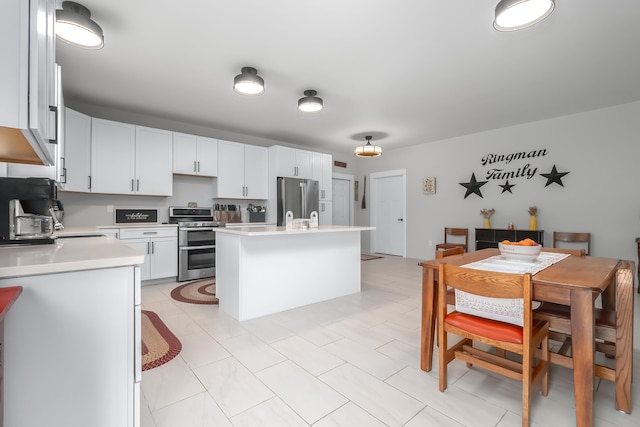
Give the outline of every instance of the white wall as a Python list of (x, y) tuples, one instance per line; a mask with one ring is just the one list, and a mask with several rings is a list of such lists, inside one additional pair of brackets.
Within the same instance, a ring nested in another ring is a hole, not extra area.
[[(474, 228), (482, 227), (481, 208), (494, 208), (496, 212), (491, 219), (493, 228), (505, 228), (510, 221), (518, 228), (528, 229), (528, 206), (538, 206), (538, 228), (545, 230), (545, 246), (552, 246), (552, 231), (592, 232), (592, 255), (637, 260), (635, 237), (640, 237), (640, 198), (635, 190), (640, 178), (638, 163), (640, 156), (640, 101), (630, 104), (480, 133), (402, 149), (385, 151), (382, 157), (374, 159), (357, 159), (357, 178), (362, 183), (363, 176), (375, 172), (406, 168), (407, 175), (407, 257), (421, 259), (433, 258), (434, 246), (428, 246), (428, 240), (435, 244), (442, 241), (444, 226), (470, 228), (470, 246), (474, 249)], [(538, 168), (538, 173), (548, 173), (555, 164), (560, 172), (570, 171), (562, 180), (564, 187), (552, 184), (545, 188), (546, 179), (538, 175), (531, 179), (510, 179), (512, 193), (501, 193), (504, 180), (491, 181), (481, 188), (483, 199), (473, 194), (464, 199), (465, 189), (459, 183), (468, 182), (473, 171), (478, 181), (485, 180), (485, 174), (489, 167), (481, 164), (482, 157), (488, 153), (505, 154), (546, 148), (547, 156), (527, 161), (514, 161), (511, 165), (497, 164), (511, 171), (527, 163)], [(429, 176), (437, 177), (437, 194), (425, 195), (422, 191), (422, 179)], [(370, 208), (363, 210), (358, 203), (356, 225), (369, 225)], [(369, 233), (363, 233), (363, 251), (370, 247)]]

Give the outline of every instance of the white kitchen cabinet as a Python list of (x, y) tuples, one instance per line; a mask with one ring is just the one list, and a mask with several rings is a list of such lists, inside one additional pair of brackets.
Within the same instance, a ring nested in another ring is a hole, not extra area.
[(136, 126), (135, 139), (135, 194), (167, 196), (171, 196), (173, 188), (172, 159), (172, 142), (173, 134), (169, 131), (139, 126)]
[(56, 126), (55, 77), (56, 73), (55, 60), (55, 35), (54, 30), (55, 0), (8, 0), (3, 2), (0, 23), (3, 33), (0, 39), (0, 56), (3, 64), (0, 69), (0, 145), (3, 160), (21, 163), (42, 164), (46, 166), (55, 164), (55, 132)]
[(332, 225), (332, 202), (328, 201), (320, 201), (319, 206), (319, 210), (318, 217), (319, 225)]
[(96, 193), (153, 195), (172, 196), (172, 132), (101, 119), (91, 118), (91, 177), (90, 182), (91, 192)]
[(227, 141), (218, 140), (218, 159), (217, 198), (246, 199), (262, 200), (268, 198), (268, 148)]
[[(135, 395), (140, 375), (140, 325), (136, 321), (136, 300), (140, 294), (140, 284), (135, 275), (135, 267), (128, 266), (0, 279), (0, 287), (20, 285), (24, 290), (5, 322), (4, 370), (4, 425), (17, 427), (36, 426), (59, 427), (81, 426), (104, 427), (135, 427), (139, 420), (139, 407), (136, 403)], [(43, 349), (46, 349), (46, 362), (43, 363)]]
[(141, 267), (141, 280), (156, 279), (177, 276), (178, 270), (177, 227), (159, 227), (143, 228), (134, 227), (130, 228), (120, 228), (119, 236), (119, 240), (145, 254), (145, 262)]
[(332, 156), (328, 154), (313, 152), (313, 175), (312, 179), (319, 181), (319, 195), (320, 201), (326, 200), (327, 201), (332, 201)]
[(218, 142), (216, 139), (187, 134), (174, 132), (173, 135), (173, 174), (179, 174), (212, 177), (217, 176), (218, 164), (217, 158), (218, 148)]
[(64, 188), (65, 191), (81, 192), (89, 192), (91, 188), (91, 117), (71, 109), (65, 108), (64, 120), (65, 148), (63, 164)]
[(91, 192), (97, 193), (134, 194), (135, 164), (135, 125), (95, 118), (91, 119), (91, 180), (90, 184)]
[(59, 108), (54, 116), (56, 122), (51, 125), (54, 144), (50, 144), (51, 148), (51, 152), (55, 160), (54, 164), (48, 166), (31, 164), (11, 163), (7, 164), (7, 176), (12, 177), (28, 177), (47, 178), (57, 181), (59, 189), (64, 187), (65, 174), (64, 165), (64, 152), (65, 148), (64, 127), (64, 120), (65, 112), (61, 87), (61, 76), (60, 67), (57, 65), (56, 78), (57, 86), (53, 94), (54, 103)]
[(273, 171), (271, 175), (277, 177), (291, 177), (307, 179), (312, 179), (313, 173), (313, 163), (312, 152), (308, 151), (290, 148), (291, 147), (275, 146), (269, 147), (269, 168)]

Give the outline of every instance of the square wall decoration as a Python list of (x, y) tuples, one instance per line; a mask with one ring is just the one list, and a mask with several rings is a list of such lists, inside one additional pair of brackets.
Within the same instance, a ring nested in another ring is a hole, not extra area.
[(436, 192), (436, 178), (434, 177), (428, 177), (423, 179), (423, 193), (426, 194), (435, 194)]

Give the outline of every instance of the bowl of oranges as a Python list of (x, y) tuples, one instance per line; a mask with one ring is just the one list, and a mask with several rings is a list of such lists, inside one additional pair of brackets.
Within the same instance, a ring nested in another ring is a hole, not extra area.
[(535, 261), (540, 254), (542, 246), (530, 238), (528, 238), (515, 242), (504, 240), (497, 244), (501, 253), (506, 259), (521, 260)]

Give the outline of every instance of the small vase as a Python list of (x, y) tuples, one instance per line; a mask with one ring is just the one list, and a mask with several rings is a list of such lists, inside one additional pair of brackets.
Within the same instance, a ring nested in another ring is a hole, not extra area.
[(530, 218), (529, 225), (529, 229), (532, 230), (537, 230), (537, 218), (535, 215), (531, 215)]
[(484, 218), (484, 228), (486, 229), (490, 229), (491, 227), (490, 218)]

